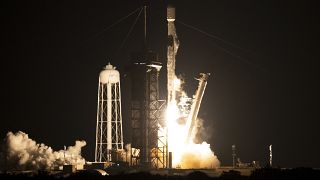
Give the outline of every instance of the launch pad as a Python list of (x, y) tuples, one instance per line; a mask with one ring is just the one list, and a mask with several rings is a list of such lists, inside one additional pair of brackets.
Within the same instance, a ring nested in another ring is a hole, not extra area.
[(149, 49), (147, 43), (147, 6), (146, 4), (140, 9), (144, 11), (144, 46), (142, 51), (131, 54), (130, 64), (127, 69), (127, 79), (130, 85), (130, 104), (131, 140), (124, 150), (123, 140), (120, 91), (120, 74), (110, 64), (100, 73), (99, 82), (97, 120), (96, 145), (95, 162), (100, 163), (108, 162), (125, 161), (128, 165), (136, 167), (142, 167), (146, 169), (165, 169), (178, 168), (182, 169), (195, 168), (214, 168), (220, 164), (210, 148), (210, 144), (204, 143), (196, 145), (193, 141), (196, 131), (197, 117), (210, 73), (201, 73), (197, 79), (199, 84), (193, 98), (189, 98), (184, 91), (180, 80), (176, 74), (176, 57), (179, 46), (179, 40), (176, 32), (175, 23), (175, 8), (169, 5), (167, 9), (167, 28), (168, 32), (167, 57), (167, 99), (160, 99), (159, 94), (160, 90), (159, 75), (163, 65), (159, 59), (157, 53)]

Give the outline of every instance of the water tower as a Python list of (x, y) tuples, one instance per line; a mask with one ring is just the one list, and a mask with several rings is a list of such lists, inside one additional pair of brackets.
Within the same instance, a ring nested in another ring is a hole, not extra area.
[(120, 73), (110, 63), (104, 67), (99, 76), (98, 93), (97, 113), (96, 136), (95, 158), (95, 162), (107, 162), (116, 161), (112, 155), (113, 154), (123, 150), (123, 140), (122, 125), (121, 104), (120, 81)]

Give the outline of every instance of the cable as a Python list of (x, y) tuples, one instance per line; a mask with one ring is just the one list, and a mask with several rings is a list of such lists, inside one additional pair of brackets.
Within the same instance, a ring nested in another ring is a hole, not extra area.
[(130, 28), (127, 34), (121, 44), (118, 50), (116, 51), (115, 56), (117, 56), (119, 52), (123, 47), (125, 45), (126, 41), (131, 33), (139, 18), (143, 9), (144, 8), (140, 8), (140, 11), (133, 23)]
[(236, 45), (235, 44), (225, 40), (215, 35), (213, 35), (202, 30), (198, 28), (191, 25), (189, 25), (183, 22), (177, 20), (177, 22), (187, 27), (197, 31), (212, 38), (222, 41), (222, 42), (231, 46), (247, 52), (249, 52), (249, 50), (243, 48)]
[[(250, 51), (245, 49), (238, 46), (233, 43), (227, 41), (219, 37), (206, 32), (198, 28), (180, 21), (176, 21), (179, 23), (191, 29), (199, 32), (211, 38), (216, 39), (224, 43), (225, 44), (229, 45), (233, 47), (249, 53), (253, 53)], [(266, 72), (266, 69), (262, 68), (262, 67), (251, 62), (246, 59), (241, 57), (241, 56), (235, 54), (225, 48), (224, 48), (220, 46), (215, 42), (214, 43), (216, 46), (217, 47), (221, 49), (227, 53), (239, 59), (248, 64), (265, 72)]]
[(101, 31), (97, 33), (87, 40), (85, 41), (88, 41), (92, 39), (94, 39), (98, 37), (106, 31), (110, 29), (121, 22), (137, 12), (140, 8), (141, 10), (141, 7), (140, 7), (136, 9), (127, 15), (121, 18), (112, 24), (105, 28)]

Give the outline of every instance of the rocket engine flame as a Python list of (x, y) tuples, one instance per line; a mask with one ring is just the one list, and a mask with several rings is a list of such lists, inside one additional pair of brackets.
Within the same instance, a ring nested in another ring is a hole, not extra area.
[[(181, 97), (179, 101), (174, 100), (168, 103), (166, 114), (166, 119), (168, 131), (168, 142), (169, 152), (173, 152), (173, 159), (172, 161), (173, 167), (186, 169), (189, 168), (215, 168), (219, 166), (220, 162), (214, 154), (210, 147), (210, 144), (203, 142), (199, 144), (194, 143), (196, 132), (194, 127), (193, 132), (188, 142), (187, 137), (189, 130), (186, 123), (182, 123), (177, 120), (180, 118), (187, 118), (189, 113), (183, 105), (181, 107), (181, 104), (186, 103), (185, 99), (188, 99), (185, 92), (181, 93), (184, 97)], [(182, 90), (181, 86), (178, 88), (181, 92)], [(176, 79), (174, 84), (178, 84)]]

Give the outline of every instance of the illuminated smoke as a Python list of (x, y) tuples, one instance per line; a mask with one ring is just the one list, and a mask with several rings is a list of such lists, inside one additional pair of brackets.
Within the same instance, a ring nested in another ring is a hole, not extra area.
[(203, 142), (200, 144), (196, 144), (194, 143), (186, 145), (186, 149), (182, 152), (180, 164), (181, 168), (189, 169), (192, 168), (215, 168), (219, 166), (221, 164), (210, 148), (210, 144), (205, 143), (207, 142)]
[(37, 170), (41, 169), (46, 170), (57, 168), (65, 164), (85, 164), (85, 159), (81, 155), (81, 148), (86, 145), (86, 141), (76, 141), (74, 146), (70, 146), (64, 150), (55, 151), (50, 147), (43, 144), (39, 144), (35, 141), (29, 138), (27, 134), (20, 131), (16, 133), (8, 132), (5, 140), (3, 156), (5, 156), (1, 159), (5, 161), (2, 163), (7, 170)]
[(207, 131), (203, 124), (203, 119), (197, 118), (196, 124), (193, 131), (192, 136), (192, 143), (189, 143), (186, 148), (181, 158), (181, 163), (184, 169), (185, 168), (215, 168), (220, 166), (220, 163), (217, 157), (211, 149), (210, 146), (211, 145), (204, 141), (203, 142), (203, 138), (209, 138), (210, 134)]
[(204, 124), (204, 120), (200, 118), (197, 118), (196, 124), (194, 130), (194, 140), (193, 138), (194, 143), (201, 143), (205, 140), (207, 140), (211, 138), (212, 136), (212, 127), (208, 126), (205, 126)]
[(190, 112), (190, 107), (192, 103), (192, 99), (187, 96), (187, 95), (181, 86), (180, 79), (176, 78), (173, 83), (178, 86), (180, 86), (175, 88), (176, 92), (176, 100), (168, 103), (167, 112), (167, 116), (166, 116), (168, 128), (168, 133), (169, 151), (173, 153), (173, 167), (186, 169), (193, 168), (216, 168), (220, 166), (220, 162), (211, 149), (210, 145), (201, 139), (196, 138), (196, 134), (207, 135), (202, 132), (197, 132), (197, 130), (204, 130), (202, 120), (197, 119), (196, 125), (193, 128), (192, 134), (189, 142), (186, 141), (188, 130), (186, 126), (186, 119)]

